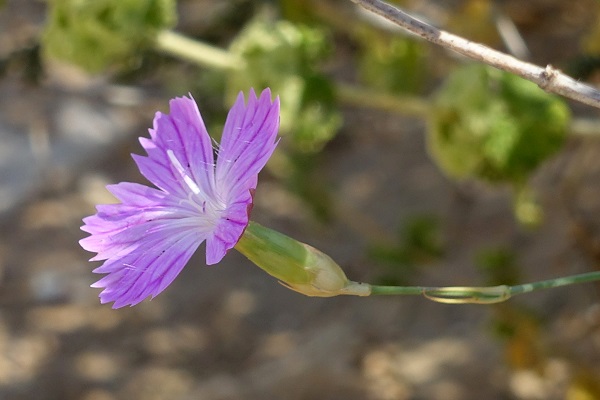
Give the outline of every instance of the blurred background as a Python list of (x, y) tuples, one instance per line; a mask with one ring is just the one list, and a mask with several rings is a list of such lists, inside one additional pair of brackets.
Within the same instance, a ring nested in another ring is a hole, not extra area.
[[(481, 66), (422, 41), (343, 0), (218, 1), (198, 0), (0, 0), (0, 399), (118, 400), (123, 399), (361, 399), (384, 400), (407, 399), (600, 399), (600, 285), (586, 284), (531, 294), (494, 306), (437, 304), (422, 298), (308, 298), (288, 290), (233, 250), (218, 266), (205, 267), (202, 247), (175, 282), (156, 299), (118, 311), (98, 302), (91, 255), (79, 248), (81, 218), (94, 213), (94, 205), (113, 202), (104, 185), (121, 181), (144, 182), (129, 155), (143, 153), (136, 138), (146, 135), (156, 111), (168, 112), (168, 99), (192, 93), (213, 136), (218, 139), (229, 106), (237, 92), (269, 86), (282, 101), (281, 145), (260, 178), (252, 219), (315, 246), (333, 257), (353, 280), (382, 284), (445, 285), (515, 284), (596, 270), (600, 267), (600, 118), (598, 110), (554, 97), (517, 78)], [(544, 66), (550, 64), (591, 85), (600, 85), (600, 3), (596, 0), (452, 0), (396, 0), (408, 12), (439, 27)]]

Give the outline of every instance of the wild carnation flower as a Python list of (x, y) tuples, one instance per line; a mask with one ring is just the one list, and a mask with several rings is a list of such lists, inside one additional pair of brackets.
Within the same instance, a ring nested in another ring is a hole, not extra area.
[(220, 145), (217, 150), (216, 163), (211, 139), (206, 129), (196, 104), (191, 97), (176, 98), (170, 101), (170, 114), (157, 113), (149, 137), (139, 139), (148, 156), (132, 155), (141, 172), (156, 188), (128, 182), (107, 186), (108, 190), (119, 200), (121, 204), (99, 205), (95, 215), (85, 218), (81, 229), (91, 234), (79, 242), (84, 249), (98, 254), (90, 260), (106, 260), (93, 272), (108, 274), (91, 286), (104, 289), (100, 295), (101, 303), (114, 302), (113, 308), (137, 304), (150, 296), (154, 297), (164, 290), (178, 275), (200, 244), (206, 240), (206, 263), (210, 265), (219, 262), (230, 249), (234, 247), (247, 227), (258, 175), (275, 149), (279, 120), (279, 98), (272, 103), (270, 89), (265, 89), (259, 97), (251, 89), (247, 105), (241, 92), (227, 117)]

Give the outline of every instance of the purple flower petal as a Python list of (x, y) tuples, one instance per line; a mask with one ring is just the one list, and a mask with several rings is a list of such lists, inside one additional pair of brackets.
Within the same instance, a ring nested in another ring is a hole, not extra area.
[(107, 187), (121, 203), (98, 206), (96, 214), (84, 219), (82, 229), (91, 235), (79, 241), (84, 249), (97, 253), (91, 260), (105, 260), (94, 272), (108, 274), (91, 286), (104, 288), (100, 295), (101, 303), (114, 302), (113, 308), (136, 304), (150, 296), (154, 297), (167, 287), (181, 271), (199, 245), (206, 239), (206, 264), (218, 263), (230, 248), (234, 247), (248, 224), (253, 192), (257, 183), (258, 174), (276, 147), (276, 138), (279, 121), (279, 100), (272, 102), (267, 88), (258, 99), (252, 89), (246, 106), (241, 93), (228, 115), (216, 164), (214, 159), (212, 144), (195, 102), (190, 98), (177, 98), (170, 101), (170, 114), (157, 113), (154, 120), (154, 128), (149, 130), (150, 138), (139, 138), (148, 156), (132, 155), (140, 171), (157, 189), (134, 183), (122, 183)]
[(226, 195), (227, 201), (236, 201), (230, 197), (236, 197), (241, 193), (255, 188), (256, 183), (253, 179), (264, 166), (277, 145), (276, 139), (279, 123), (279, 101), (277, 97), (273, 104), (270, 98), (271, 94), (269, 89), (265, 89), (258, 100), (252, 89), (249, 95), (248, 103), (245, 107), (242, 92), (238, 97), (227, 118), (217, 160), (216, 173), (216, 181), (219, 193)]
[(140, 246), (134, 251), (121, 258), (108, 260), (100, 267), (93, 271), (97, 273), (107, 273), (109, 274), (91, 286), (104, 289), (100, 295), (101, 303), (114, 302), (113, 308), (118, 308), (128, 305), (135, 305), (150, 296), (154, 297), (164, 290), (177, 276), (191, 257), (201, 242), (193, 232), (179, 232), (171, 230), (163, 230), (161, 237), (152, 236), (143, 240)]
[(165, 191), (184, 198), (190, 189), (186, 176), (199, 187), (203, 194), (210, 197), (214, 192), (214, 161), (212, 143), (198, 109), (193, 99), (184, 97), (171, 100), (170, 104), (171, 114), (157, 113), (154, 120), (154, 128), (149, 130), (151, 138), (140, 138), (140, 142), (148, 154), (148, 158), (134, 155), (135, 160), (143, 175), (155, 185)]
[(265, 89), (258, 100), (253, 89), (250, 92), (247, 105), (244, 104), (244, 98), (242, 92), (238, 95), (237, 99), (229, 113), (226, 121), (217, 159), (216, 172), (216, 190), (220, 198), (224, 199), (228, 206), (214, 232), (207, 240), (206, 259), (207, 264), (211, 265), (217, 263), (223, 258), (227, 251), (234, 247), (249, 221), (248, 210), (252, 203), (252, 196), (250, 192), (256, 187), (258, 173), (265, 165), (277, 145), (276, 138), (279, 121), (279, 98), (272, 103), (270, 89)]
[(252, 203), (252, 196), (248, 190), (245, 196), (241, 196), (237, 202), (229, 206), (222, 216), (219, 223), (215, 228), (212, 233), (207, 239), (206, 252), (206, 264), (211, 265), (216, 264), (224, 257), (228, 250), (234, 247), (243, 233), (249, 221), (249, 208)]

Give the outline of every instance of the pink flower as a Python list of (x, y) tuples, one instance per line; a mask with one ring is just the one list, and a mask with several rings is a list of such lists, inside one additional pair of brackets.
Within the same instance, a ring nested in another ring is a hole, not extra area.
[(100, 294), (101, 303), (114, 302), (113, 308), (137, 304), (150, 296), (154, 297), (164, 290), (176, 277), (202, 242), (206, 240), (206, 264), (217, 264), (237, 242), (248, 224), (259, 171), (263, 168), (276, 147), (279, 122), (279, 98), (272, 102), (270, 90), (266, 88), (257, 99), (254, 90), (250, 91), (248, 105), (244, 105), (244, 97), (241, 92), (228, 115), (215, 163), (212, 141), (205, 127), (197, 106), (191, 97), (176, 98), (170, 101), (170, 114), (157, 113), (149, 137), (139, 139), (148, 156), (132, 155), (140, 171), (157, 189), (139, 184), (126, 182), (108, 186), (108, 190), (122, 203), (97, 206), (97, 213), (84, 219), (82, 230), (91, 234), (79, 242), (85, 250), (98, 253), (90, 261), (105, 260), (94, 272), (108, 274), (91, 286), (104, 289)]

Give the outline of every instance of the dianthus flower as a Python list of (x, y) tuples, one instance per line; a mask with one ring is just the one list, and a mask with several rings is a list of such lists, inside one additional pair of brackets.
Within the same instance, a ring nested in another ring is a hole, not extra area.
[(263, 168), (276, 147), (279, 122), (279, 99), (271, 100), (270, 89), (265, 89), (259, 97), (251, 89), (247, 105), (241, 92), (227, 116), (221, 142), (215, 157), (212, 140), (208, 133), (196, 104), (191, 97), (176, 98), (170, 101), (170, 114), (157, 113), (149, 137), (139, 139), (148, 156), (132, 155), (140, 171), (156, 188), (134, 183), (124, 182), (106, 187), (121, 203), (97, 206), (97, 213), (84, 219), (82, 229), (91, 235), (80, 241), (81, 247), (98, 254), (90, 260), (106, 260), (93, 272), (107, 275), (91, 286), (104, 289), (100, 294), (101, 303), (114, 302), (113, 308), (137, 304), (150, 296), (154, 297), (164, 290), (178, 275), (202, 242), (206, 241), (206, 261), (208, 265), (218, 263), (239, 240), (248, 224), (259, 171)]

